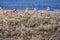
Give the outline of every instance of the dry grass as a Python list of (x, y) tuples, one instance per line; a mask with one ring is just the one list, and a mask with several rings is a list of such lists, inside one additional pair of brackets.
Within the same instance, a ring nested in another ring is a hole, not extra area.
[[(9, 40), (10, 37), (11, 39), (12, 40), (59, 40), (60, 38), (60, 36), (56, 36), (59, 35), (60, 35), (60, 29), (59, 31), (60, 25), (59, 26), (60, 22), (60, 13), (56, 14), (57, 13), (53, 14), (54, 13), (50, 14), (49, 13), (45, 14), (42, 14), (41, 16), (36, 13), (33, 15), (29, 15), (29, 14), (24, 16), (24, 17), (19, 16), (21, 17), (17, 18), (19, 17), (14, 17), (10, 16), (12, 17), (6, 17), (10, 20), (8, 21), (10, 22), (6, 23), (3, 21), (4, 15), (0, 14), (0, 40)], [(8, 14), (8, 16), (9, 16), (9, 15)]]

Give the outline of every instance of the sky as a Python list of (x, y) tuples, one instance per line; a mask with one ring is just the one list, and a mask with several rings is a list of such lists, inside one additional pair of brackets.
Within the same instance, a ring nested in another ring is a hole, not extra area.
[(42, 9), (46, 9), (48, 6), (52, 9), (60, 9), (60, 0), (0, 0), (0, 7), (2, 7), (4, 9), (11, 9), (18, 8), (16, 9), (24, 10), (25, 8), (34, 9), (32, 8), (37, 8), (38, 10)]

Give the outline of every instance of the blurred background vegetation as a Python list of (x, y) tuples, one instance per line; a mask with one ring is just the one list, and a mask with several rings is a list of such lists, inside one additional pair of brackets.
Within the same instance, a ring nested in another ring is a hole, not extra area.
[(3, 20), (5, 17), (3, 14), (0, 14), (0, 40), (10, 40), (8, 39), (13, 40), (60, 40), (60, 13), (50, 13), (52, 14), (48, 13), (45, 13), (41, 15), (38, 15), (38, 13), (36, 13), (32, 15), (27, 14), (23, 17), (19, 16), (19, 17), (8, 16), (10, 15), (6, 16), (7, 20), (9, 20), (7, 22), (9, 23), (5, 23)]

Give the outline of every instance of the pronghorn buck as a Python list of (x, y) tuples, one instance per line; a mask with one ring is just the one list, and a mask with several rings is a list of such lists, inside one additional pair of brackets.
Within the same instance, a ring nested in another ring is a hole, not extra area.
[(40, 10), (38, 11), (41, 16), (43, 13), (47, 13), (51, 10), (50, 9), (48, 6), (46, 10)]

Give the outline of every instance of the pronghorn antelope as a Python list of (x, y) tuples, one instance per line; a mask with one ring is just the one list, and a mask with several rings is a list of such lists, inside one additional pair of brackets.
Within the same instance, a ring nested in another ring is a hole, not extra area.
[(29, 14), (30, 15), (34, 14), (35, 10), (28, 10), (28, 8), (26, 8), (26, 11), (25, 9), (24, 14)]
[(11, 15), (17, 11), (15, 10), (4, 10), (4, 12), (5, 16), (10, 15)]
[(23, 11), (19, 11), (18, 13), (19, 17), (24, 17), (24, 15), (25, 15)]
[(29, 11), (27, 7), (24, 12), (24, 14), (29, 14)]
[(40, 10), (40, 13), (47, 13), (49, 11), (47, 10)]
[(38, 12), (41, 16), (44, 12), (45, 13), (49, 12), (50, 8), (49, 7), (45, 10), (39, 10)]
[(36, 11), (37, 13), (37, 9), (35, 7), (34, 10), (28, 10), (28, 9), (27, 7), (24, 13), (25, 14), (30, 14), (31, 15), (35, 13)]

